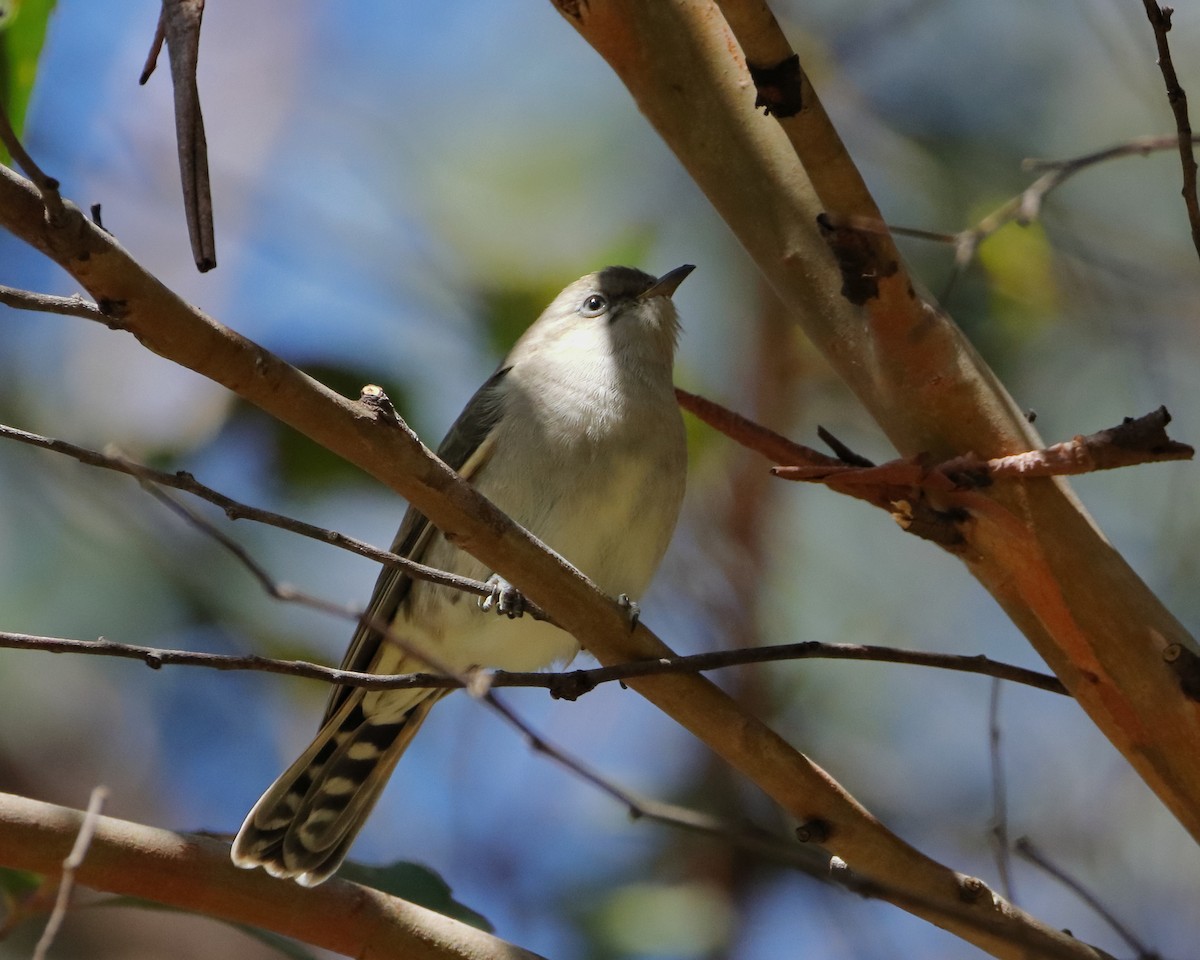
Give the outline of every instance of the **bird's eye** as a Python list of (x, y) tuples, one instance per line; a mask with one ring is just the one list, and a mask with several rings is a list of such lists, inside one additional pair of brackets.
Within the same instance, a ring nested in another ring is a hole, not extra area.
[(601, 315), (608, 307), (608, 302), (606, 298), (598, 294), (592, 294), (585, 299), (581, 305), (580, 312), (583, 316), (590, 317), (595, 317)]

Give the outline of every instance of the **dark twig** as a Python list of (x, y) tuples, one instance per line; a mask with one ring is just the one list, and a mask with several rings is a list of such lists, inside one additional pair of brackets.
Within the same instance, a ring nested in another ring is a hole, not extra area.
[(1140, 940), (1132, 931), (1117, 919), (1082, 883), (1071, 876), (1041, 853), (1026, 836), (1016, 840), (1015, 849), (1018, 854), (1056, 879), (1075, 894), (1104, 920), (1127, 944), (1136, 954), (1139, 960), (1157, 960), (1159, 955), (1144, 944)]
[(841, 227), (875, 235), (894, 234), (953, 246), (955, 250), (955, 277), (973, 261), (980, 245), (1002, 227), (1011, 222), (1026, 226), (1038, 220), (1047, 196), (1076, 174), (1098, 164), (1123, 157), (1144, 156), (1170, 149), (1186, 150), (1190, 155), (1192, 145), (1200, 141), (1200, 137), (1189, 133), (1184, 139), (1180, 134), (1141, 137), (1075, 157), (1058, 160), (1029, 158), (1022, 163), (1023, 170), (1041, 174), (1019, 194), (1006, 201), (973, 226), (951, 233), (904, 227), (862, 217), (852, 217), (827, 214), (831, 221)]
[(98, 306), (77, 294), (67, 297), (39, 293), (6, 286), (0, 284), (0, 303), (12, 308), (36, 312), (44, 312), (79, 317), (95, 321), (111, 326), (111, 319), (104, 314)]
[(264, 567), (255, 560), (246, 549), (188, 506), (176, 500), (155, 484), (152, 479), (140, 476), (138, 465), (126, 461), (126, 465), (148, 493), (189, 524), (215, 541), (237, 559), (259, 583), (268, 596), (284, 602), (291, 602), (366, 625), (384, 635), (387, 641), (438, 673), (457, 679), (461, 685), (474, 693), (479, 689), (479, 674), (456, 672), (436, 653), (425, 647), (416, 646), (401, 634), (393, 630), (391, 623), (371, 620), (366, 612), (352, 605), (343, 605), (330, 602), (275, 580)]
[(32, 954), (32, 960), (44, 960), (65, 918), (74, 884), (76, 872), (83, 863), (92, 840), (104, 804), (108, 796), (108, 789), (98, 785), (92, 790), (87, 808), (71, 851), (64, 860), (55, 903), (42, 934)]
[(576, 699), (602, 684), (650, 675), (707, 671), (757, 663), (807, 659), (853, 660), (914, 665), (992, 677), (1063, 695), (1067, 692), (1055, 677), (983, 657), (932, 653), (879, 646), (810, 642), (739, 649), (650, 660), (633, 661), (613, 666), (551, 673), (537, 672), (481, 671), (483, 682), (427, 673), (384, 675), (346, 671), (306, 661), (280, 660), (251, 655), (241, 656), (166, 649), (119, 643), (107, 639), (85, 640), (0, 632), (0, 648), (107, 656), (137, 660), (154, 669), (169, 666), (191, 666), (228, 671), (258, 671), (374, 690), (420, 688), (457, 689), (463, 686), (545, 688), (557, 699)]
[(831, 875), (829, 855), (814, 847), (798, 845), (790, 838), (752, 827), (739, 827), (711, 815), (689, 808), (643, 797), (609, 780), (576, 758), (547, 740), (489, 691), (482, 698), (522, 735), (530, 749), (547, 757), (626, 808), (631, 818), (649, 820), (720, 840), (774, 862), (798, 869), (824, 882), (836, 882), (853, 890), (861, 882), (847, 871), (837, 876)]
[(145, 85), (155, 71), (160, 53), (166, 37), (165, 26), (165, 13), (161, 11), (148, 54), (138, 81), (138, 85)]
[[(268, 525), (319, 541), (399, 569), (415, 579), (428, 581), (482, 597), (490, 595), (493, 590), (488, 584), (421, 564), (391, 552), (380, 549), (355, 538), (276, 513), (241, 503), (197, 481), (191, 474), (181, 471), (173, 473), (155, 470), (120, 457), (112, 456), (60, 440), (0, 425), (0, 439), (9, 439), (70, 457), (83, 464), (113, 471), (191, 494), (220, 508), (230, 520), (244, 519)], [(527, 601), (526, 614), (544, 620), (544, 613)]]
[(1158, 63), (1165, 84), (1168, 102), (1174, 115), (1178, 135), (1176, 139), (1181, 160), (1183, 183), (1181, 191), (1187, 212), (1194, 246), (1200, 255), (1200, 202), (1197, 195), (1197, 165), (1193, 149), (1193, 137), (1188, 110), (1186, 94), (1179, 82), (1174, 66), (1167, 36), (1172, 26), (1173, 8), (1159, 5), (1158, 0), (1143, 0), (1144, 8), (1154, 33), (1158, 56)]
[(2, 104), (0, 104), (0, 139), (17, 165), (22, 169), (39, 191), (49, 225), (57, 226), (62, 223), (65, 211), (59, 190), (60, 185), (58, 180), (45, 174), (24, 148), (19, 139)]

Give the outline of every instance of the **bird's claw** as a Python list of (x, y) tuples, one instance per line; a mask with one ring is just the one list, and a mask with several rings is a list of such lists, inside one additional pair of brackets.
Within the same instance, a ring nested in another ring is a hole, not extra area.
[(513, 619), (523, 616), (526, 611), (526, 601), (522, 594), (507, 581), (497, 574), (493, 574), (487, 582), (491, 589), (491, 593), (479, 599), (478, 604), (481, 610), (488, 612), (493, 610), (498, 614)]
[(640, 619), (640, 605), (623, 592), (617, 599), (619, 606), (626, 611), (629, 621), (631, 631), (637, 627)]

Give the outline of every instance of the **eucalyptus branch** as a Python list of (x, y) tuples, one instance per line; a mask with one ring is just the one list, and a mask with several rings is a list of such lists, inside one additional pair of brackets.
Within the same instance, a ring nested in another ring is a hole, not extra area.
[[(96, 816), (88, 855), (74, 870), (78, 882), (93, 889), (140, 898), (238, 923), (255, 925), (346, 956), (386, 960), (540, 960), (536, 955), (453, 919), (373, 889), (337, 878), (313, 889), (282, 883), (259, 871), (240, 870), (230, 862), (228, 844), (194, 834), (182, 834), (104, 816)], [(88, 814), (0, 792), (0, 864), (49, 875), (58, 870), (79, 835)]]

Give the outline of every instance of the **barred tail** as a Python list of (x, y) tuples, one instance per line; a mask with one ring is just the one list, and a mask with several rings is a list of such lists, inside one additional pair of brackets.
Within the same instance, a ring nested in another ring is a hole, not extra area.
[(338, 868), (386, 784), (394, 766), (438, 698), (437, 694), (421, 701), (397, 718), (380, 723), (363, 714), (362, 691), (356, 692), (325, 725), (302, 755), (278, 778), (249, 813), (232, 845), (232, 862), (245, 869), (262, 866), (273, 876), (293, 879), (305, 886), (314, 886), (328, 879)]

